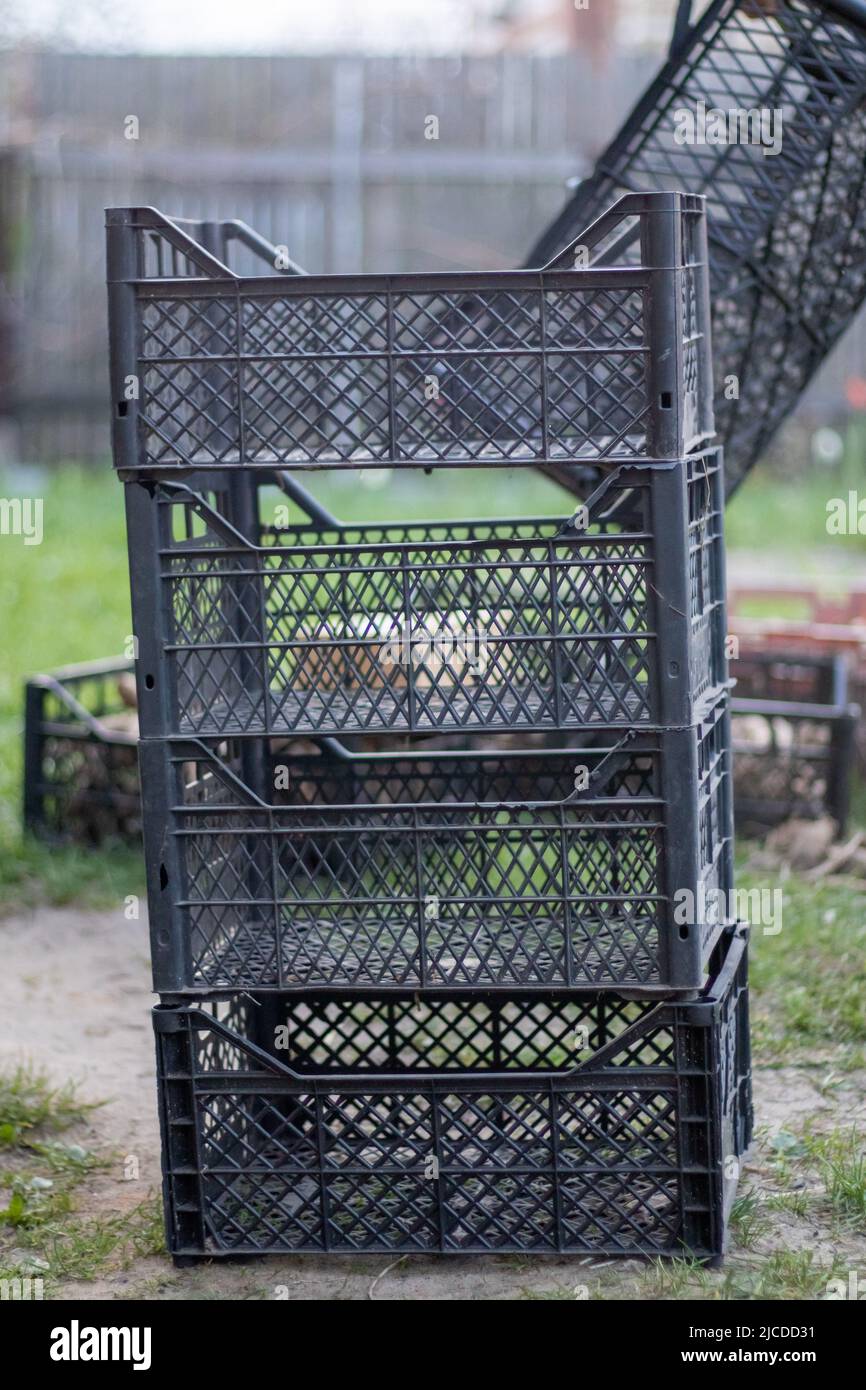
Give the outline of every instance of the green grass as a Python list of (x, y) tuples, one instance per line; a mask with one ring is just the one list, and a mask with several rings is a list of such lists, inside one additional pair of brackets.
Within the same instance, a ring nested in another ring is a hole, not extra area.
[(829, 1280), (847, 1275), (847, 1270), (842, 1263), (828, 1267), (816, 1258), (811, 1250), (799, 1251), (776, 1250), (753, 1265), (735, 1265), (724, 1270), (715, 1291), (715, 1297), (724, 1300), (790, 1301), (805, 1300), (821, 1300), (826, 1298)]
[[(866, 548), (866, 536), (829, 536), (826, 529), (828, 499), (848, 494), (839, 472), (810, 474), (784, 486), (777, 478), (756, 473), (746, 480), (726, 510), (726, 538), (730, 548), (760, 552), (790, 553), (792, 562), (805, 552), (839, 547), (855, 556), (861, 556)], [(794, 612), (779, 612), (778, 617), (799, 616)], [(860, 495), (866, 495), (865, 478), (860, 483)]]
[(62, 665), (122, 653), (131, 625), (122, 490), (107, 466), (102, 472), (66, 467), (32, 477), (1, 480), (5, 495), (38, 495), (44, 498), (43, 544), (26, 547), (21, 539), (10, 535), (0, 539), (0, 595), (4, 616), (0, 671), (0, 898), (7, 907), (15, 903), (106, 904), (141, 888), (143, 876), (139, 855), (117, 846), (95, 852), (67, 847), (47, 847), (21, 837), (23, 687), (26, 676)]
[(820, 884), (792, 875), (782, 884), (741, 872), (736, 879), (739, 887), (783, 887), (782, 930), (776, 935), (764, 935), (760, 924), (754, 928), (751, 958), (752, 1018), (755, 1043), (765, 1064), (800, 1060), (822, 1067), (830, 1056), (836, 1069), (862, 1065), (866, 1047), (866, 915), (863, 910), (864, 893), (846, 885)]
[(20, 1248), (38, 1251), (36, 1258), (46, 1267), (46, 1276), (54, 1280), (94, 1280), (113, 1267), (126, 1265), (133, 1259), (164, 1252), (162, 1201), (152, 1195), (129, 1212), (101, 1215), (97, 1218), (82, 1218), (72, 1215), (60, 1205), (55, 1209), (43, 1212), (39, 1220), (15, 1237)]
[(731, 1230), (739, 1247), (748, 1250), (754, 1247), (758, 1240), (767, 1233), (770, 1225), (765, 1205), (758, 1194), (752, 1191), (739, 1191), (733, 1204), (730, 1217)]
[[(827, 505), (831, 498), (846, 498), (850, 489), (866, 499), (866, 423), (862, 416), (855, 416), (845, 431), (843, 439), (844, 453), (840, 463), (830, 468), (809, 464), (801, 456), (798, 470), (794, 476), (762, 466), (752, 472), (737, 492), (726, 510), (725, 524), (728, 547), (764, 553), (769, 550), (779, 555), (787, 552), (801, 574), (819, 565), (807, 552), (811, 550), (835, 550), (856, 559), (866, 550), (866, 535), (832, 536), (827, 533)], [(804, 453), (802, 432), (788, 435), (776, 452), (785, 457), (787, 443), (792, 453)], [(799, 616), (795, 613), (781, 613), (777, 616)]]
[(85, 1104), (77, 1097), (74, 1086), (68, 1085), (60, 1088), (52, 1086), (43, 1074), (28, 1066), (19, 1066), (11, 1070), (0, 1073), (0, 1153), (4, 1148), (31, 1143), (30, 1135), (46, 1128), (56, 1131), (62, 1130), (83, 1119), (91, 1107)]
[(81, 1145), (63, 1142), (58, 1136), (86, 1118), (92, 1107), (81, 1101), (72, 1085), (53, 1087), (44, 1074), (30, 1067), (18, 1067), (0, 1074), (0, 1271), (5, 1278), (49, 1267), (43, 1251), (42, 1233), (48, 1227), (64, 1220), (72, 1210), (72, 1193), (86, 1175), (98, 1162), (97, 1157)]
[[(690, 1257), (653, 1260), (624, 1284), (614, 1268), (586, 1271), (590, 1299), (603, 1301), (611, 1298), (644, 1301), (670, 1301), (685, 1300), (718, 1301), (768, 1300), (777, 1301), (826, 1299), (830, 1279), (847, 1278), (848, 1268), (842, 1259), (826, 1264), (810, 1251), (794, 1251), (781, 1249), (762, 1254), (730, 1254), (721, 1269), (713, 1270)], [(524, 1290), (522, 1297), (535, 1300), (574, 1297), (570, 1290), (554, 1292)]]
[(827, 1201), (839, 1217), (858, 1223), (861, 1228), (866, 1215), (866, 1140), (853, 1128), (815, 1134), (807, 1130), (804, 1136), (804, 1160), (813, 1166), (826, 1193)]
[(95, 1107), (81, 1100), (72, 1084), (59, 1088), (52, 1085), (43, 1073), (25, 1066), (0, 1073), (0, 1278), (8, 1279), (36, 1275), (48, 1280), (93, 1279), (113, 1265), (164, 1249), (160, 1205), (150, 1197), (128, 1212), (104, 1214), (97, 1218), (83, 1217), (76, 1210), (76, 1192), (90, 1174), (107, 1166), (110, 1159), (62, 1136), (71, 1128), (82, 1123)]
[(861, 1233), (866, 1212), (866, 1138), (853, 1126), (822, 1129), (809, 1117), (796, 1134), (783, 1130), (762, 1137), (760, 1142), (767, 1155), (773, 1190), (765, 1193), (765, 1211), (785, 1211), (801, 1216), (809, 1212), (822, 1212), (825, 1219)]

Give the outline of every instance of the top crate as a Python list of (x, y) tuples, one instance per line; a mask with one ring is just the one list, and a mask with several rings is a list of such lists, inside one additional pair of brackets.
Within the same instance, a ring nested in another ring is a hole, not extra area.
[[(108, 209), (107, 236), (115, 466), (126, 476), (206, 469), (571, 465), (679, 459), (713, 435), (707, 255), (702, 198), (674, 193), (624, 196), (542, 270), (398, 275), (309, 276), (290, 273), (239, 276), (175, 221), (151, 208)], [(211, 230), (206, 239), (222, 250), (227, 225), (279, 268), (277, 252), (240, 224), (199, 224)], [(612, 264), (636, 238), (640, 249), (630, 265)]]
[(754, 465), (866, 298), (866, 2), (855, 0), (711, 0), (692, 26), (690, 0), (679, 0), (679, 17), (669, 59), (596, 165), (528, 255), (531, 266), (549, 260), (624, 190), (671, 188), (707, 195), (718, 431), (725, 450), (728, 492), (732, 492)]

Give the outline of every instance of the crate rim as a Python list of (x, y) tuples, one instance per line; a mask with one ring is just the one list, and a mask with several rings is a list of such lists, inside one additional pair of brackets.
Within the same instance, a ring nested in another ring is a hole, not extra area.
[[(274, 544), (255, 543), (224, 517), (195, 488), (176, 481), (173, 471), (148, 472), (146, 482), (138, 472), (122, 481), (146, 487), (151, 483), (176, 496), (178, 502), (193, 506), (230, 544), (219, 551), (219, 556), (240, 553), (263, 555), (344, 551), (386, 552), (413, 550), (422, 545), (446, 549), (480, 545), (527, 546), (571, 540), (613, 546), (628, 540), (653, 542), (657, 533), (641, 528), (629, 529), (625, 523), (623, 532), (593, 536), (573, 527), (574, 510), (593, 510), (617, 484), (640, 486), (639, 476), (646, 470), (670, 474), (683, 469), (687, 482), (701, 479), (700, 471), (691, 478), (686, 477), (693, 465), (704, 467), (703, 479), (709, 480), (708, 469), (723, 469), (723, 450), (720, 444), (709, 443), (676, 459), (611, 461), (597, 487), (569, 513), (522, 516), (440, 518), (347, 522), (329, 514), (327, 525), (311, 516), (307, 525), (263, 526), (261, 530), (276, 537)], [(419, 539), (364, 541), (363, 536), (367, 530), (386, 532), (423, 528), (428, 533), (440, 528), (488, 529), (490, 536), (442, 539), (426, 536)], [(214, 556), (214, 547), (195, 543), (195, 538), (183, 543), (182, 550), (160, 547), (157, 554), (164, 558)], [(496, 536), (498, 528), (525, 527), (560, 529), (552, 535)], [(228, 474), (246, 469), (246, 465), (218, 465), (207, 470)], [(359, 535), (357, 540), (328, 541), (326, 537), (331, 533)], [(321, 538), (315, 543), (303, 543), (300, 538), (306, 531)], [(295, 543), (279, 544), (280, 537), (299, 535)], [(599, 560), (571, 560), (567, 563), (586, 566)], [(164, 499), (152, 497), (157, 505)], [(172, 505), (169, 496), (163, 505)]]
[[(588, 753), (601, 753), (610, 756), (621, 751), (648, 754), (658, 753), (662, 734), (694, 732), (699, 739), (724, 719), (728, 710), (727, 687), (725, 683), (706, 692), (703, 716), (684, 726), (632, 726), (611, 747), (520, 749), (497, 749), (482, 748), (450, 750), (414, 748), (410, 750), (389, 750), (370, 753), (348, 749), (336, 738), (328, 736), (303, 736), (305, 741), (320, 743), (329, 754), (352, 765), (371, 763), (384, 766), (406, 763), (411, 764), (513, 760), (571, 758), (577, 761)], [(359, 810), (357, 803), (329, 803), (326, 807), (286, 805), (265, 801), (225, 763), (216, 750), (227, 738), (267, 738), (266, 734), (215, 736), (211, 739), (173, 735), (135, 740), (147, 747), (168, 747), (173, 764), (190, 761), (189, 750), (197, 749), (244, 794), (251, 809), (277, 814), (302, 810)], [(468, 806), (474, 807), (555, 808), (578, 804), (622, 805), (622, 799), (613, 797), (585, 797), (579, 794), (576, 800), (542, 801), (527, 800), (498, 802), (436, 802), (437, 807)], [(201, 806), (173, 803), (170, 809), (177, 814), (211, 814), (215, 811), (238, 809), (233, 803), (207, 803)], [(373, 804), (363, 809), (386, 811), (430, 810), (433, 803), (420, 801)], [(312, 767), (319, 762), (317, 754), (294, 755), (288, 750), (278, 750), (274, 756), (284, 755), (292, 761), (309, 761)], [(629, 804), (665, 804), (664, 796), (639, 796), (629, 797)], [(593, 728), (615, 731), (617, 726), (599, 726)], [(635, 741), (649, 743), (648, 747), (634, 747)]]
[[(553, 272), (566, 277), (565, 283), (602, 284), (613, 274), (624, 283), (645, 281), (647, 271), (683, 269), (684, 265), (652, 265), (640, 268), (612, 266), (597, 270), (557, 266), (575, 248), (589, 243), (603, 233), (607, 224), (643, 214), (703, 216), (707, 200), (703, 194), (666, 190), (626, 192), (550, 260), (536, 267), (473, 272), (456, 271), (307, 275), (278, 273), (268, 276), (240, 276), (183, 229), (192, 219), (176, 218), (149, 204), (113, 205), (105, 208), (105, 228), (123, 227), (133, 230), (159, 230), (177, 243), (179, 249), (211, 279), (230, 282), (249, 293), (257, 288), (264, 294), (270, 293), (269, 285), (278, 286), (280, 295), (299, 296), (348, 290), (352, 287), (388, 292), (402, 286), (409, 288), (427, 281), (442, 288), (491, 288), (499, 284), (537, 288), (537, 275)], [(160, 290), (198, 283), (198, 277), (150, 277), (117, 275), (109, 262), (108, 284), (156, 285)], [(260, 240), (254, 230), (238, 219), (227, 219), (225, 225), (236, 227)]]
[[(614, 1074), (605, 1069), (605, 1062), (643, 1034), (651, 1024), (680, 1009), (689, 1026), (712, 1027), (731, 990), (748, 945), (750, 928), (741, 924), (728, 929), (728, 942), (722, 967), (698, 999), (682, 999), (670, 990), (641, 1016), (582, 1063), (567, 1071), (468, 1071), (373, 1073), (377, 1089), (423, 1083), (425, 1089), (453, 1089), (458, 1079), (486, 1090), (490, 1086), (541, 1087), (573, 1084), (576, 1079), (590, 1079), (598, 1072), (600, 1082), (608, 1081), (617, 1089), (623, 1088), (625, 1071)], [(198, 1002), (179, 1004), (160, 1002), (151, 1010), (155, 1032), (175, 1033), (191, 1027), (195, 1031), (212, 1031), (256, 1058), (268, 1073), (312, 1091), (331, 1091), (338, 1087), (369, 1089), (372, 1073), (349, 1072), (299, 1073), (249, 1039), (239, 1040), (235, 1031), (206, 1012)], [(233, 1089), (262, 1082), (259, 1075), (215, 1069), (206, 1073), (194, 1073), (195, 1082), (231, 1081)], [(629, 1081), (639, 1073), (648, 1080), (670, 1075), (670, 1069), (635, 1066), (629, 1069)], [(609, 995), (640, 1001), (644, 996), (628, 991), (594, 989), (592, 993), (599, 999)], [(564, 1002), (579, 991), (554, 990), (546, 992)], [(214, 998), (229, 999), (255, 991), (219, 991)], [(429, 991), (413, 991), (407, 996), (425, 998)], [(509, 992), (514, 999), (525, 993), (518, 988)], [(328, 994), (317, 989), (306, 991), (311, 994)]]
[(76, 724), (43, 719), (39, 720), (39, 731), (47, 735), (77, 739), (93, 735), (101, 742), (137, 747), (139, 740), (138, 733), (111, 728), (81, 704), (67, 686), (67, 682), (92, 677), (135, 674), (135, 658), (110, 657), (57, 668), (50, 672), (31, 675), (25, 681), (25, 693), (29, 691), (51, 694), (75, 716)]

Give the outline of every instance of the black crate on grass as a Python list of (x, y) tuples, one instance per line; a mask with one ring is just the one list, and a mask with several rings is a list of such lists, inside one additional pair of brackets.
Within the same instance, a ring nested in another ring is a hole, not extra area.
[[(550, 260), (622, 192), (670, 187), (706, 196), (711, 263), (712, 317), (718, 434), (726, 452), (728, 488), (733, 491), (756, 461), (866, 298), (866, 2), (853, 0), (714, 0), (704, 7), (682, 0), (670, 58), (587, 178), (529, 254), (531, 266)], [(732, 140), (718, 139), (719, 117), (720, 112)], [(704, 130), (704, 112), (714, 127)]]
[[(722, 454), (711, 450), (661, 464), (613, 466), (574, 518), (344, 525), (307, 500), (308, 517), (275, 526), (273, 497), (222, 474), (193, 477), (191, 484), (130, 482), (126, 486), (134, 626), (139, 639), (138, 692), (142, 736), (419, 734), (691, 725), (726, 676)], [(293, 498), (307, 495), (284, 478)]]
[[(542, 270), (380, 276), (238, 275), (193, 238), (188, 227), (150, 208), (109, 209), (107, 235), (115, 465), (126, 476), (204, 469), (509, 466), (628, 459), (678, 458), (713, 435), (706, 243), (702, 199), (673, 193), (626, 196), (581, 233), (577, 244)], [(593, 265), (620, 237), (635, 234), (640, 248), (631, 267)]]
[(746, 648), (738, 653), (730, 668), (735, 702), (745, 700), (842, 707), (848, 704), (848, 666), (846, 658), (839, 654), (817, 654), (799, 651), (787, 651), (775, 648), (759, 651)]
[(311, 995), (286, 1000), (268, 1015), (268, 1033), (255, 995), (203, 1007), (163, 1004), (155, 1012), (168, 1246), (175, 1259), (318, 1252), (566, 1253), (605, 1255), (687, 1255), (711, 1261), (722, 1256), (739, 1159), (751, 1141), (751, 1107), (746, 940), (738, 933), (720, 948), (715, 979), (705, 998), (693, 1003), (635, 1001), (607, 993), (569, 998), (536, 996), (359, 1000)]
[[(461, 749), (353, 754), (336, 743), (143, 741), (141, 751), (155, 988), (160, 991), (360, 989), (629, 988), (648, 993), (700, 990), (722, 925), (715, 911), (731, 887), (731, 796), (726, 695), (696, 727), (593, 740), (592, 747), (515, 749), (490, 742)], [(682, 926), (673, 922), (682, 889), (692, 894)]]
[(744, 653), (732, 666), (736, 689), (731, 704), (734, 763), (734, 811), (738, 824), (749, 831), (761, 831), (791, 817), (808, 818), (829, 816), (837, 822), (840, 834), (845, 831), (850, 805), (850, 785), (859, 707), (849, 702), (847, 668), (843, 657), (778, 652)]
[(142, 823), (137, 749), (138, 731), (134, 705), (133, 661), (111, 659), (72, 666), (28, 680), (25, 691), (24, 770), (24, 827), (37, 835), (93, 846), (115, 838), (140, 844)]

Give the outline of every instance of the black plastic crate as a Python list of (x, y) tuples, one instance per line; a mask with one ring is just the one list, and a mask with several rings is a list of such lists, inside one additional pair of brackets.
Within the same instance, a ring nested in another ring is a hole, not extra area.
[(746, 940), (734, 937), (707, 997), (691, 1004), (629, 1000), (609, 993), (569, 998), (535, 996), (358, 1000), (314, 995), (266, 1003), (249, 995), (207, 1009), (164, 1005), (155, 1010), (168, 1248), (177, 1260), (258, 1254), (384, 1252), (500, 1253), (721, 1256), (740, 1158), (750, 1142), (752, 1125)]
[[(731, 889), (731, 800), (727, 704), (725, 696), (698, 727), (624, 737), (584, 748), (520, 750), (477, 745), (460, 750), (352, 753), (335, 743), (299, 753), (292, 743), (144, 741), (140, 749), (146, 816), (146, 845), (155, 988), (162, 993), (224, 988), (262, 990), (454, 988), (459, 990), (627, 987), (647, 993), (698, 990), (705, 984), (711, 950), (723, 926), (718, 891)], [(693, 893), (692, 925), (673, 925), (680, 889)]]
[[(109, 209), (107, 219), (114, 460), (121, 473), (155, 475), (190, 469), (506, 466), (680, 457), (713, 435), (707, 259), (702, 199), (672, 193), (626, 196), (582, 231), (579, 241), (542, 270), (381, 276), (239, 275), (192, 237), (191, 228), (150, 208)], [(600, 266), (621, 237), (635, 234), (639, 247), (631, 266)], [(212, 224), (205, 240), (226, 255), (222, 224)]]
[(24, 823), (28, 830), (42, 837), (67, 840), (86, 845), (98, 845), (112, 839), (140, 843), (142, 822), (137, 749), (138, 739), (137, 718), (134, 707), (133, 662), (112, 659), (67, 667), (48, 675), (35, 676), (26, 683), (25, 694), (24, 769)]
[(138, 695), (142, 737), (254, 734), (307, 735), (523, 731), (691, 724), (726, 677), (722, 460), (717, 450), (664, 465), (613, 468), (575, 518), (343, 525), (306, 500), (311, 518), (276, 527), (252, 501), (256, 490), (215, 474), (206, 493), (172, 483), (126, 485), (134, 628), (139, 640)]
[(849, 702), (847, 668), (843, 657), (773, 652), (744, 654), (731, 665), (736, 684), (731, 707), (734, 756), (734, 812), (738, 824), (746, 831), (760, 831), (793, 817), (808, 818), (830, 816), (844, 833), (850, 808), (850, 789), (859, 707)]
[[(866, 298), (866, 3), (852, 0), (713, 0), (690, 27), (691, 2), (682, 0), (670, 58), (595, 167), (529, 254), (532, 266), (552, 258), (624, 190), (672, 188), (706, 195), (711, 263), (712, 321), (718, 434), (726, 452), (728, 490), (733, 491), (758, 459)], [(753, 136), (757, 129), (751, 111), (781, 112), (781, 152), (767, 155), (760, 143), (677, 143), (676, 132), (688, 134), (680, 111), (699, 116), (699, 102), (709, 110), (747, 114)], [(732, 376), (739, 380), (739, 398), (726, 389)]]

